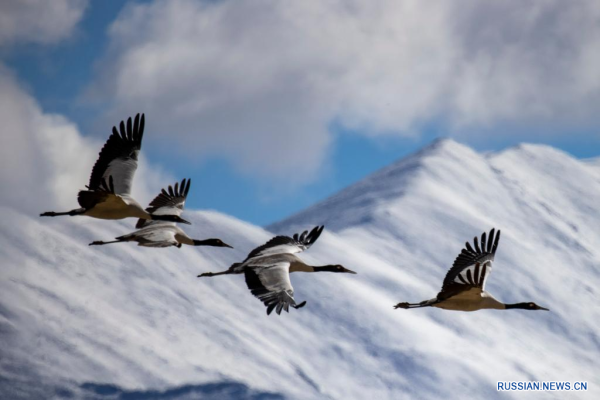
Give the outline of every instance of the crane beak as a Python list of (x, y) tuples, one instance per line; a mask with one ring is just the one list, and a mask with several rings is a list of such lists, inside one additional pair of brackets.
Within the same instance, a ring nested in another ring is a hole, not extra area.
[(357, 272), (347, 269), (344, 271), (344, 272), (352, 274), (357, 274)]
[(543, 308), (545, 307), (538, 306), (538, 308), (536, 309), (540, 310), (551, 311), (547, 308)]

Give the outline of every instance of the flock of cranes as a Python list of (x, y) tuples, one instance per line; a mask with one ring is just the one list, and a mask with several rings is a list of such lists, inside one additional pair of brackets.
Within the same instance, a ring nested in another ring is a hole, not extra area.
[[(102, 219), (115, 220), (133, 217), (138, 219), (135, 231), (118, 237), (111, 241), (94, 241), (89, 245), (102, 245), (126, 242), (137, 242), (140, 247), (180, 247), (184, 244), (194, 246), (233, 247), (216, 238), (202, 240), (192, 239), (176, 223), (191, 224), (181, 217), (192, 180), (186, 179), (161, 191), (145, 209), (131, 196), (132, 181), (137, 167), (145, 125), (144, 115), (137, 114), (134, 120), (121, 121), (119, 128), (114, 127), (111, 135), (102, 149), (92, 171), (87, 190), (81, 190), (78, 194), (79, 208), (64, 212), (44, 212), (41, 216), (51, 217), (64, 215), (75, 216), (81, 215)], [(230, 274), (244, 274), (247, 286), (253, 295), (264, 303), (267, 313), (289, 311), (289, 307), (299, 309), (307, 302), (296, 303), (290, 279), (291, 272), (327, 272), (357, 274), (341, 265), (312, 266), (303, 262), (296, 254), (308, 249), (317, 241), (323, 230), (324, 226), (317, 226), (311, 230), (292, 236), (276, 236), (263, 245), (252, 250), (242, 262), (233, 264), (226, 271), (201, 273), (198, 277), (208, 277)], [(492, 229), (487, 237), (483, 232), (480, 245), (476, 236), (472, 247), (468, 241), (444, 279), (442, 289), (435, 298), (417, 303), (400, 302), (394, 308), (405, 308), (435, 307), (449, 310), (472, 311), (483, 309), (508, 309), (549, 310), (532, 302), (504, 304), (485, 291), (485, 284), (491, 271), (501, 232)]]

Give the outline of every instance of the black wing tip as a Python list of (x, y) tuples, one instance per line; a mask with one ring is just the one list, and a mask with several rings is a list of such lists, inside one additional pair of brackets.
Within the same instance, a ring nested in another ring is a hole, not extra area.
[(133, 128), (132, 119), (130, 116), (127, 121), (127, 137), (129, 141), (133, 141), (134, 139), (133, 132)]
[[(142, 122), (143, 119), (144, 121), (144, 113), (136, 113), (134, 117), (133, 118), (134, 124)], [(133, 119), (132, 118), (131, 116), (129, 117), (128, 118), (128, 122)]]
[(495, 253), (501, 233), (500, 229), (496, 230), (493, 226), (489, 232), (483, 232), (481, 235), (481, 248), (479, 245), (479, 239), (476, 235), (473, 239), (474, 249), (469, 242), (465, 242), (465, 247), (468, 251), (478, 253)]
[(487, 244), (486, 246), (485, 240), (486, 236), (486, 232), (482, 233), (482, 248), (483, 252), (486, 252), (494, 255), (497, 249), (499, 240), (501, 233), (500, 229), (496, 230), (493, 226), (489, 232)]
[(190, 189), (191, 182), (191, 178), (188, 178), (187, 185), (184, 191), (184, 197), (187, 197), (188, 194)]
[[(141, 112), (141, 116), (138, 131), (137, 140), (139, 144), (139, 145), (141, 149), (141, 142), (143, 137), (145, 125), (145, 114)], [(136, 117), (140, 115), (139, 112)]]
[(314, 232), (319, 235), (323, 232), (324, 228), (324, 225), (320, 225), (322, 226), (318, 226), (314, 228), (313, 229)]
[(189, 191), (191, 182), (191, 178), (184, 178), (181, 182), (179, 186), (179, 190), (176, 190), (176, 196), (186, 198)]
[[(501, 233), (501, 231), (499, 228), (496, 232), (495, 237), (492, 244), (492, 239), (490, 235), (490, 237), (491, 249), (491, 253), (495, 254), (495, 253), (497, 249)], [(493, 232), (495, 228), (492, 228), (492, 232)]]
[(269, 315), (274, 311), (278, 314), (276, 315), (281, 315), (281, 311), (284, 310), (289, 313), (289, 306), (286, 306), (284, 303), (280, 302), (274, 302), (276, 301), (265, 304), (267, 307), (266, 313)]
[(311, 231), (311, 233), (314, 232), (322, 232), (324, 228), (324, 225), (318, 225), (314, 227)]
[(289, 313), (289, 306), (290, 306), (295, 309), (299, 309), (305, 306), (307, 302), (308, 301), (304, 301), (298, 304), (290, 303), (285, 304), (281, 303), (274, 303), (268, 304), (266, 310), (266, 314), (269, 315), (274, 311), (278, 314), (276, 315), (281, 315), (281, 311), (285, 311)]
[(141, 143), (144, 132), (145, 121), (145, 117), (144, 113), (137, 113), (133, 119), (133, 121), (131, 116), (125, 120), (121, 120), (118, 126), (119, 128), (117, 130), (117, 126), (113, 126), (113, 134), (119, 136), (123, 140), (135, 143), (141, 148)]
[(473, 240), (474, 247), (476, 252), (479, 253), (481, 253), (481, 249), (479, 245), (478, 237), (476, 235)]
[(322, 226), (317, 226), (312, 229), (309, 234), (305, 236), (304, 240), (301, 240), (304, 244), (311, 245), (319, 238), (324, 229), (324, 225), (320, 225)]
[(161, 193), (166, 196), (173, 198), (176, 197), (181, 197), (186, 198), (189, 192), (191, 183), (191, 178), (184, 178), (181, 182), (177, 182), (176, 181), (174, 185), (170, 185), (166, 188), (161, 189)]

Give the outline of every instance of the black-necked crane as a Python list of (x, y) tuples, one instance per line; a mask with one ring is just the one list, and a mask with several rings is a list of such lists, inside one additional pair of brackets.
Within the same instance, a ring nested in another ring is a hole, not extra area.
[(476, 237), (474, 239), (474, 248), (467, 241), (464, 248), (455, 260), (452, 267), (448, 272), (443, 282), (442, 289), (435, 298), (418, 303), (410, 303), (404, 302), (396, 304), (395, 309), (401, 308), (405, 309), (425, 307), (435, 307), (448, 310), (465, 311), (475, 311), (483, 309), (502, 309), (549, 310), (532, 302), (526, 302), (510, 304), (503, 303), (495, 299), (492, 295), (485, 291), (485, 283), (492, 270), (492, 266), (500, 237), (500, 229), (495, 236), (495, 229), (491, 229), (487, 241), (485, 231), (481, 237), (481, 248)]
[[(175, 246), (179, 248), (184, 244), (194, 246), (233, 247), (218, 239), (195, 240), (190, 237), (178, 226), (174, 222), (139, 219), (136, 225), (136, 231), (122, 236), (116, 237), (114, 241), (105, 242), (101, 241), (94, 241), (89, 245), (102, 245), (114, 243), (129, 242), (137, 242), (138, 246), (153, 247), (166, 247)], [(173, 186), (168, 186), (168, 190), (162, 189), (160, 193), (155, 197), (146, 209), (151, 215), (175, 215), (180, 216), (183, 211), (192, 180), (183, 179), (181, 184), (177, 183)]]
[(177, 215), (153, 215), (147, 212), (131, 195), (132, 182), (138, 163), (138, 157), (141, 147), (145, 122), (144, 114), (137, 114), (133, 123), (131, 118), (127, 119), (127, 124), (120, 122), (120, 131), (114, 126), (111, 135), (103, 147), (93, 168), (87, 190), (81, 190), (78, 194), (78, 202), (81, 207), (67, 212), (46, 212), (39, 215), (51, 217), (66, 215), (72, 216), (83, 215), (96, 218), (113, 220), (131, 217), (153, 220), (189, 223)]
[(301, 234), (296, 234), (292, 237), (284, 236), (276, 236), (263, 245), (251, 251), (245, 260), (240, 263), (234, 263), (228, 270), (214, 273), (208, 272), (198, 275), (198, 277), (208, 277), (229, 274), (244, 274), (246, 283), (252, 294), (264, 303), (268, 316), (274, 309), (279, 315), (283, 309), (288, 313), (290, 306), (297, 309), (305, 305), (306, 301), (297, 304), (293, 296), (294, 293), (289, 274), (293, 272), (328, 272), (357, 274), (355, 272), (338, 265), (311, 266), (304, 263), (295, 253), (299, 253), (311, 247), (321, 234), (324, 227), (319, 226), (312, 229), (310, 233), (306, 230)]

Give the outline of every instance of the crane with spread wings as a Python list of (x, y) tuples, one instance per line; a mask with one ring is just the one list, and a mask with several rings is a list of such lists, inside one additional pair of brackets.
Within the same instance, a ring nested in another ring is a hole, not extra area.
[(292, 237), (286, 236), (276, 236), (263, 245), (253, 249), (242, 263), (235, 263), (227, 270), (219, 272), (208, 272), (198, 275), (198, 277), (209, 277), (228, 274), (244, 274), (247, 286), (253, 295), (263, 302), (267, 309), (267, 314), (271, 314), (274, 309), (278, 315), (283, 310), (289, 312), (289, 306), (297, 309), (303, 307), (307, 302), (295, 303), (294, 292), (290, 279), (290, 272), (327, 272), (356, 274), (356, 272), (347, 269), (341, 265), (312, 266), (305, 263), (295, 255), (311, 247), (321, 234), (324, 228), (323, 226), (317, 226), (309, 232), (305, 231), (301, 234), (296, 234)]

